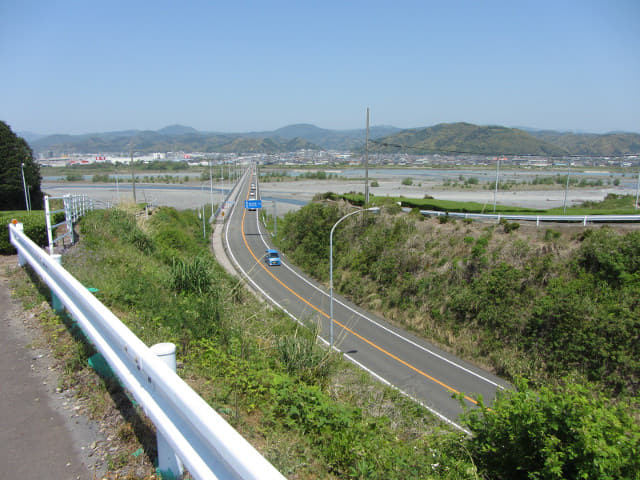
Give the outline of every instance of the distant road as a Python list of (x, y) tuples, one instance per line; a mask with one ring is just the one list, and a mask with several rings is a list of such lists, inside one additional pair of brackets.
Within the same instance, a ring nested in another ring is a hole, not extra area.
[[(345, 356), (383, 381), (396, 387), (420, 402), (441, 418), (461, 428), (458, 421), (461, 408), (457, 400), (452, 399), (453, 393), (465, 393), (468, 405), (474, 405), (473, 396), (480, 393), (486, 402), (491, 403), (497, 390), (509, 387), (503, 380), (475, 366), (461, 360), (361, 309), (341, 297), (334, 295), (334, 333), (335, 345)], [(330, 304), (327, 289), (322, 285), (308, 278), (284, 258), (282, 267), (268, 267), (263, 259), (266, 248), (270, 248), (270, 234), (265, 231), (258, 220), (258, 211), (244, 210), (244, 200), (248, 198), (250, 181), (257, 182), (247, 175), (241, 187), (241, 193), (231, 207), (224, 234), (227, 250), (238, 269), (242, 271), (254, 288), (299, 321), (318, 325), (321, 337), (327, 340), (329, 336), (329, 318)]]

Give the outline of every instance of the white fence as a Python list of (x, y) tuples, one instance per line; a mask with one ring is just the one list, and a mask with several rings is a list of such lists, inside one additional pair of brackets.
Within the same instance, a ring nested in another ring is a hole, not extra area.
[(20, 224), (13, 225), (9, 226), (11, 243), (17, 248), (19, 263), (23, 267), (27, 262), (47, 285), (58, 300), (71, 314), (126, 388), (141, 406), (156, 427), (158, 435), (159, 451), (163, 444), (170, 449), (172, 459), (159, 456), (159, 468), (178, 476), (182, 474), (182, 464), (195, 479), (253, 479), (258, 480), (285, 479), (282, 475), (161, 360), (91, 293), (52, 257), (48, 255), (25, 235)]
[(479, 214), (452, 212), (430, 210), (420, 210), (420, 213), (425, 216), (448, 216), (458, 218), (465, 218), (490, 220), (494, 219), (499, 222), (501, 219), (510, 220), (533, 221), (538, 225), (542, 222), (566, 222), (581, 223), (586, 226), (589, 223), (637, 222), (640, 222), (640, 215), (516, 215), (494, 214)]
[[(75, 242), (73, 231), (73, 224), (83, 215), (94, 208), (94, 201), (86, 195), (71, 195), (69, 194), (62, 197), (54, 197), (44, 196), (45, 216), (47, 230), (49, 249), (49, 253), (53, 255), (56, 242), (62, 241), (66, 238), (70, 238), (71, 245)], [(51, 210), (50, 205), (51, 200), (63, 200), (63, 208), (58, 210)], [(53, 219), (57, 213), (65, 213), (65, 220), (53, 225)], [(66, 226), (66, 231), (58, 236), (54, 237), (54, 233), (62, 226)]]

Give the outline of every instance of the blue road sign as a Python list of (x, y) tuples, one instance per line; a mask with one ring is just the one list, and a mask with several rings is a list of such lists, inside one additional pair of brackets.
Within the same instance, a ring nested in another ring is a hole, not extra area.
[(262, 201), (260, 200), (245, 200), (245, 207), (246, 209), (250, 209), (252, 210), (262, 208)]

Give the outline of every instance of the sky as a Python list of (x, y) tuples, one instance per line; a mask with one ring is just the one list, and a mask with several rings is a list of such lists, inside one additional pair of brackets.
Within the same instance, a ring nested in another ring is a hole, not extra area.
[(583, 132), (640, 131), (640, 0), (466, 0), (322, 1), (112, 0), (99, 2), (84, 0), (1, 0), (0, 5), (0, 118), (18, 132), (75, 134), (133, 129), (156, 130), (175, 123), (210, 132), (239, 132), (272, 130), (295, 123), (310, 123), (328, 129), (365, 128), (367, 107), (372, 125), (390, 125), (401, 128), (417, 128), (452, 122)]

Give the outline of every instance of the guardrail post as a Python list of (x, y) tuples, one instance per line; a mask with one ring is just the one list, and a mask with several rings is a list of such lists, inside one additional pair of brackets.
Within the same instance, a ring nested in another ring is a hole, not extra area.
[[(27, 261), (21, 253), (20, 254), (20, 249), (16, 249), (18, 253), (18, 264), (20, 267), (24, 267), (26, 265)], [(22, 223), (18, 223), (15, 219), (11, 222), (14, 226), (15, 224), (15, 229), (21, 232), (23, 232), (24, 231), (24, 227)], [(13, 235), (10, 227), (9, 229), (10, 239), (12, 239)]]
[[(167, 441), (161, 433), (157, 431), (157, 447), (158, 469), (161, 472), (168, 473), (179, 479), (183, 473), (184, 469), (182, 462), (177, 456)], [(152, 346), (150, 349), (156, 356), (174, 372), (176, 372), (176, 346), (172, 343), (160, 343)]]
[(49, 249), (49, 253), (52, 254), (54, 253), (54, 245), (52, 233), (52, 228), (51, 215), (49, 201), (49, 196), (44, 194), (45, 221), (46, 223), (48, 241)]
[[(70, 236), (72, 245), (74, 243), (73, 234), (73, 221), (72, 217), (73, 213), (72, 206), (72, 199), (70, 194), (68, 194), (63, 197), (63, 202), (64, 208), (65, 218), (67, 229), (67, 231)], [(63, 243), (64, 246), (64, 240)]]
[[(51, 289), (51, 302), (53, 311), (58, 314), (63, 312), (64, 306), (60, 300)], [(51, 254), (51, 259), (59, 265), (63, 264), (62, 263), (62, 255), (58, 254)]]

